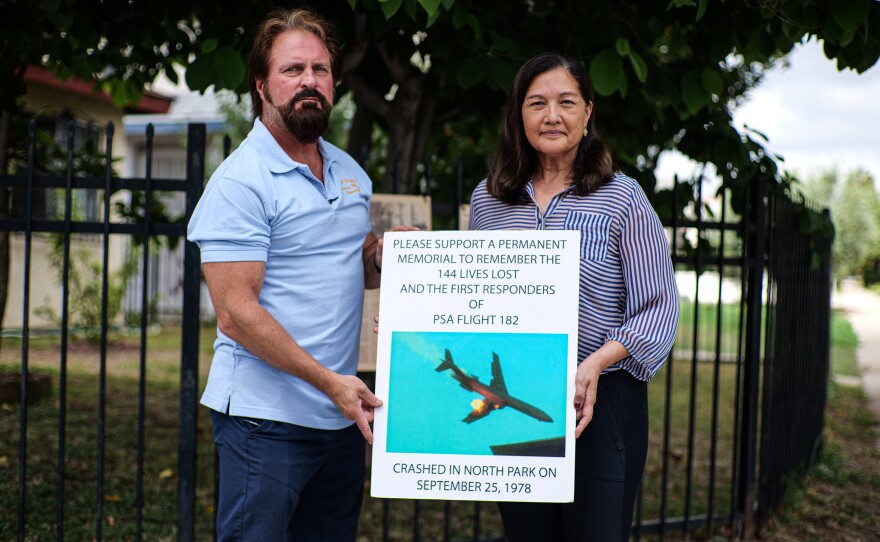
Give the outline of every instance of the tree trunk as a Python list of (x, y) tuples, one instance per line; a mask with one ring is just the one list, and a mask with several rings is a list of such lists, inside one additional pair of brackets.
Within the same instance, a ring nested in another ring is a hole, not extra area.
[[(346, 72), (343, 77), (346, 86), (354, 91), (359, 112), (365, 106), (383, 121), (387, 128), (388, 146), (385, 162), (386, 170), (377, 192), (412, 194), (416, 192), (419, 179), (417, 168), (420, 161), (434, 115), (435, 101), (428, 97), (428, 78), (408, 63), (388, 54), (381, 42), (376, 48), (397, 86), (397, 90), (392, 101), (386, 101), (384, 91), (378, 91), (356, 73)], [(357, 139), (350, 136), (350, 148), (356, 158), (360, 150), (351, 143)]]
[(372, 146), (372, 134), (375, 115), (371, 109), (361, 100), (359, 100), (358, 95), (354, 93), (354, 99), (356, 110), (349, 132), (347, 152), (360, 163), (365, 166)]
[[(426, 96), (425, 87), (426, 80), (422, 77), (409, 77), (400, 86), (393, 102), (394, 114), (384, 117), (388, 126), (389, 150), (386, 160), (386, 173), (382, 185), (389, 193), (395, 185), (399, 194), (413, 194), (417, 192), (420, 175), (417, 169), (418, 165), (423, 159), (422, 155), (433, 116), (434, 101)], [(397, 175), (397, 183), (393, 182), (393, 175)]]

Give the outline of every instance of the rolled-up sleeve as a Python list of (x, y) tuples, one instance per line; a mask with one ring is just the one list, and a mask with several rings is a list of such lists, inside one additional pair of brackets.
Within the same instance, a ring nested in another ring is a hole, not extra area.
[(641, 189), (635, 187), (626, 220), (622, 228), (620, 240), (620, 258), (625, 290), (625, 310), (622, 324), (609, 330), (605, 339), (621, 342), (631, 355), (617, 364), (641, 380), (650, 380), (655, 376), (671, 350), (674, 341), (679, 315), (679, 301), (667, 239), (660, 221)]

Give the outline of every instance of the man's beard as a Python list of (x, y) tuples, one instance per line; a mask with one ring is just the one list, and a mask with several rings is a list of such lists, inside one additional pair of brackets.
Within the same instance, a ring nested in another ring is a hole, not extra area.
[[(266, 100), (276, 108), (281, 118), (290, 132), (301, 142), (307, 144), (314, 143), (327, 129), (329, 122), (329, 118), (332, 107), (326, 98), (320, 92), (313, 88), (306, 88), (294, 95), (287, 104), (275, 105), (272, 99), (267, 86), (265, 90)], [(320, 107), (312, 101), (303, 101), (300, 108), (296, 109), (297, 102), (309, 98), (314, 98), (320, 102)]]

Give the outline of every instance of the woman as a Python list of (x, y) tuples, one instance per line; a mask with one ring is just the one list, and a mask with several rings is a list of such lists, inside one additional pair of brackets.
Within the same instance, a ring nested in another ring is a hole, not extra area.
[(474, 191), (471, 202), (470, 228), (478, 230), (517, 229), (572, 229), (581, 230), (578, 359), (573, 407), (577, 410), (575, 496), (572, 504), (498, 503), (508, 539), (512, 541), (604, 541), (628, 540), (635, 501), (646, 461), (648, 429), (646, 382), (656, 374), (671, 348), (677, 323), (679, 306), (667, 240), (659, 220), (637, 182), (616, 170), (609, 150), (599, 138), (593, 117), (593, 92), (582, 64), (557, 53), (544, 53), (525, 62), (514, 79), (488, 177)]

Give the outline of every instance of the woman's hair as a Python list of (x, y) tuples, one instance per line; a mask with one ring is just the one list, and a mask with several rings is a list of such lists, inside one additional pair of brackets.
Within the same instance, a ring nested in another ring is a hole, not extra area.
[[(527, 91), (535, 78), (544, 73), (559, 68), (565, 68), (576, 82), (583, 99), (588, 102), (593, 101), (593, 91), (583, 64), (559, 53), (549, 52), (532, 57), (521, 66), (515, 77), (506, 104), (495, 151), (491, 159), (487, 181), (487, 189), (491, 195), (508, 203), (523, 203), (523, 188), (531, 177), (537, 164), (537, 153), (528, 141), (523, 127), (522, 108)], [(616, 169), (610, 151), (599, 136), (595, 123), (595, 114), (591, 114), (587, 124), (589, 134), (581, 139), (572, 166), (572, 183), (575, 194), (584, 195), (592, 193), (613, 176)]]
[[(248, 80), (254, 117), (260, 116), (262, 112), (262, 101), (256, 87), (256, 81), (265, 79), (268, 75), (270, 53), (275, 40), (279, 35), (286, 31), (303, 31), (310, 32), (320, 39), (330, 54), (332, 76), (335, 84), (341, 76), (342, 64), (341, 47), (333, 28), (327, 21), (312, 12), (302, 9), (289, 9), (277, 8), (270, 12), (258, 28), (252, 45), (249, 66)], [(328, 100), (332, 101), (333, 97), (329, 95)]]

